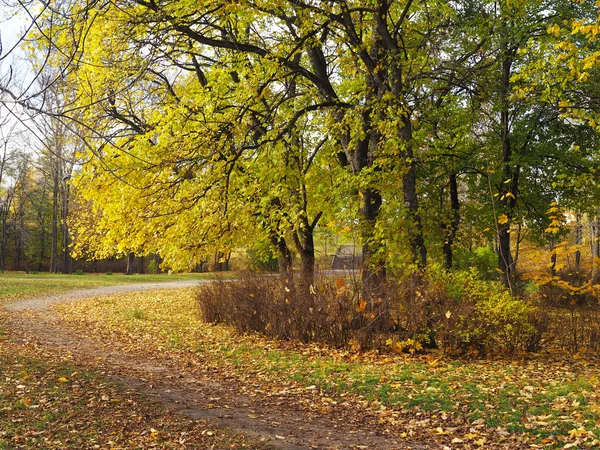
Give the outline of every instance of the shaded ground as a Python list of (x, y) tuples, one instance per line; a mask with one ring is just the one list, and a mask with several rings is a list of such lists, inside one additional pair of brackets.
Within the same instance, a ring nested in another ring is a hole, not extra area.
[(291, 395), (287, 392), (265, 393), (253, 388), (251, 378), (241, 381), (217, 369), (207, 370), (199, 358), (195, 363), (179, 358), (175, 355), (158, 357), (140, 352), (117, 340), (103, 341), (65, 327), (48, 308), (55, 304), (87, 297), (134, 291), (190, 286), (199, 282), (185, 282), (103, 287), (54, 296), (25, 300), (6, 305), (10, 313), (7, 323), (10, 345), (42, 348), (86, 366), (130, 389), (156, 400), (164, 408), (186, 418), (214, 423), (218, 427), (226, 427), (243, 433), (256, 441), (256, 448), (266, 442), (270, 448), (295, 449), (317, 448), (322, 449), (366, 448), (373, 449), (413, 449), (444, 448), (432, 438), (427, 445), (408, 441), (400, 429), (390, 429), (389, 424), (381, 424), (377, 416), (350, 401), (338, 402), (326, 411), (320, 411), (313, 406), (319, 398), (318, 389), (309, 389), (301, 395)]

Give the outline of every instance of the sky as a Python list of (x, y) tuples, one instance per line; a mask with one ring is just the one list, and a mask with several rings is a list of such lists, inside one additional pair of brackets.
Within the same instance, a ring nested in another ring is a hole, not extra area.
[[(24, 14), (12, 14), (0, 1), (0, 35), (2, 42), (2, 53), (0, 56), (0, 82), (6, 81), (12, 67), (13, 81), (16, 81), (15, 87), (15, 91), (19, 91), (24, 82), (32, 78), (28, 73), (28, 66), (24, 52), (15, 46), (26, 31), (29, 22)], [(26, 127), (16, 119), (14, 115), (9, 112), (11, 110), (17, 115), (17, 109), (14, 104), (10, 103), (4, 104), (0, 103), (0, 140), (4, 140), (7, 136), (16, 134), (20, 132), (26, 131)], [(14, 145), (20, 145), (16, 141)]]
[(10, 11), (0, 3), (0, 36), (2, 40), (3, 50), (2, 55), (0, 55), (0, 73), (4, 74), (10, 65), (17, 66), (22, 70), (24, 56), (23, 52), (18, 48), (13, 48), (17, 43), (19, 39), (25, 32), (30, 21), (24, 14), (10, 14)]

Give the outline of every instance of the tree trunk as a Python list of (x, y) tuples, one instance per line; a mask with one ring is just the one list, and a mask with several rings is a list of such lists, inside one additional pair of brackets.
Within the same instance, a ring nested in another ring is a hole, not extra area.
[(301, 257), (301, 277), (300, 284), (304, 294), (308, 295), (311, 286), (314, 286), (315, 266), (315, 256), (314, 231), (322, 215), (322, 212), (318, 212), (311, 223), (309, 223), (306, 210), (306, 207), (302, 212), (300, 229), (296, 231), (293, 235), (295, 245)]
[(132, 275), (134, 270), (134, 263), (135, 255), (132, 251), (128, 254), (127, 261), (126, 275)]
[(556, 268), (557, 258), (555, 241), (553, 238), (550, 243), (550, 253), (551, 251), (550, 264), (549, 270), (551, 276), (554, 277), (556, 276)]
[(287, 284), (293, 282), (293, 266), (292, 255), (286, 242), (284, 237), (271, 234), (271, 242), (277, 249), (279, 254), (278, 263), (278, 270), (281, 278)]
[(590, 233), (591, 237), (590, 242), (590, 249), (592, 261), (592, 282), (595, 282), (597, 275), (598, 270), (596, 254), (596, 247), (597, 231), (595, 225), (595, 220), (591, 218), (589, 220)]
[(600, 272), (599, 268), (600, 258), (600, 216), (597, 216), (594, 221), (594, 228), (592, 245), (593, 271), (593, 283), (600, 283)]
[(502, 149), (503, 177), (498, 188), (500, 195), (500, 213), (505, 215), (506, 221), (500, 224), (498, 232), (498, 267), (502, 274), (504, 284), (512, 291), (513, 261), (511, 251), (511, 244), (510, 227), (518, 194), (518, 179), (520, 168), (517, 164), (513, 170), (511, 138), (510, 113), (509, 107), (510, 101), (510, 81), (513, 61), (509, 51), (507, 42), (503, 42), (502, 47), (503, 55), (501, 79), (501, 137)]
[(456, 173), (450, 173), (449, 186), (450, 192), (451, 214), (450, 223), (444, 227), (445, 235), (445, 239), (443, 248), (445, 268), (451, 270), (453, 266), (453, 245), (460, 221), (459, 208), (460, 206), (458, 194), (458, 186)]
[(51, 250), (51, 256), (50, 273), (58, 273), (58, 263), (59, 257), (58, 253), (59, 225), (58, 223), (59, 219), (59, 175), (56, 161), (53, 161), (52, 165), (53, 177), (53, 186), (52, 209), (52, 227)]
[(229, 270), (229, 263), (230, 253), (226, 254), (220, 251), (217, 251), (214, 256), (214, 262), (213, 266), (214, 270), (218, 272), (227, 271)]
[(61, 214), (61, 223), (62, 245), (62, 273), (67, 274), (72, 272), (71, 262), (69, 229), (67, 220), (69, 212), (69, 187), (67, 183), (67, 179), (66, 178), (62, 180), (61, 199), (62, 203)]
[(579, 270), (580, 268), (581, 256), (581, 252), (578, 247), (581, 246), (583, 241), (583, 231), (581, 222), (582, 216), (581, 212), (577, 212), (576, 215), (575, 238), (575, 243), (578, 248), (575, 253), (575, 259), (576, 269)]
[(42, 271), (46, 256), (46, 230), (44, 226), (43, 225), (43, 217), (40, 217), (40, 261), (38, 265), (38, 271)]
[(409, 235), (409, 241), (411, 249), (413, 262), (416, 264), (419, 271), (425, 268), (427, 261), (427, 253), (424, 240), (422, 223), (420, 215), (416, 185), (416, 170), (412, 139), (412, 125), (408, 116), (404, 115), (402, 118), (403, 125), (399, 132), (400, 137), (405, 147), (403, 154), (404, 163), (409, 168), (403, 177), (403, 188), (404, 202), (408, 209), (409, 223), (408, 227)]
[(4, 272), (6, 268), (7, 241), (7, 228), (6, 230), (7, 225), (6, 216), (3, 210), (2, 228), (0, 238), (0, 272)]

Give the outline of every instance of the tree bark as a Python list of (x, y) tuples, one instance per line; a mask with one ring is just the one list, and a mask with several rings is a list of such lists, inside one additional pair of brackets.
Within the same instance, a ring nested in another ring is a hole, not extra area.
[[(576, 246), (580, 246), (583, 241), (583, 231), (581, 221), (583, 215), (579, 212), (576, 213), (575, 237), (575, 242)], [(581, 252), (578, 248), (575, 253), (575, 259), (576, 269), (579, 270), (580, 268), (581, 256)]]
[(503, 36), (502, 48), (501, 83), (501, 134), (503, 177), (499, 186), (501, 213), (506, 215), (506, 222), (500, 224), (498, 232), (498, 267), (501, 273), (504, 284), (512, 291), (513, 261), (511, 251), (511, 244), (510, 227), (518, 194), (518, 181), (520, 168), (518, 164), (513, 168), (513, 155), (511, 141), (510, 106), (510, 82), (513, 61), (511, 52), (508, 47), (508, 43)]
[(59, 202), (60, 186), (59, 181), (60, 177), (59, 168), (59, 163), (56, 156), (53, 156), (51, 165), (53, 189), (52, 204), (52, 226), (51, 249), (51, 256), (50, 271), (53, 273), (58, 273), (58, 267), (59, 255), (58, 251), (59, 231)]
[(557, 257), (556, 250), (555, 240), (553, 238), (550, 243), (550, 250), (551, 254), (550, 261), (550, 265), (549, 269), (551, 277), (555, 277), (557, 273), (556, 270)]
[(405, 204), (408, 210), (409, 228), (409, 241), (411, 249), (413, 262), (419, 271), (425, 268), (427, 261), (427, 252), (424, 240), (422, 223), (419, 211), (419, 205), (417, 192), (416, 175), (416, 170), (412, 139), (412, 127), (409, 116), (405, 115), (402, 118), (403, 125), (399, 132), (400, 137), (405, 147), (402, 157), (407, 167), (407, 171), (403, 177), (403, 192)]
[(131, 252), (130, 252), (127, 257), (127, 262), (126, 275), (132, 275), (134, 272), (134, 265), (135, 253)]
[(278, 261), (278, 270), (281, 278), (287, 284), (293, 282), (293, 266), (292, 255), (283, 236), (277, 236), (273, 233), (271, 236), (271, 243), (277, 248), (279, 256)]
[(451, 171), (449, 179), (450, 200), (451, 208), (451, 215), (449, 224), (444, 227), (445, 235), (445, 239), (443, 248), (445, 268), (451, 270), (453, 266), (453, 245), (460, 222), (460, 215), (459, 210), (460, 206), (458, 194), (457, 174)]
[(68, 224), (69, 204), (69, 186), (67, 182), (67, 177), (60, 181), (62, 182), (61, 197), (62, 204), (61, 213), (61, 221), (62, 247), (62, 273), (67, 274), (72, 272), (70, 246), (70, 240)]

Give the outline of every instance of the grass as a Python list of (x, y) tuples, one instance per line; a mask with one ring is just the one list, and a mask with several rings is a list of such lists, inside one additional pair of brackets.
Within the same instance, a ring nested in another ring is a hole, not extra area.
[(228, 328), (204, 324), (198, 316), (195, 300), (189, 291), (178, 290), (132, 294), (88, 300), (60, 307), (64, 315), (72, 324), (101, 335), (117, 336), (146, 351), (175, 351), (189, 358), (203, 358), (203, 362), (243, 379), (251, 376), (266, 390), (285, 389), (302, 391), (317, 386), (323, 396), (339, 400), (350, 398), (378, 413), (386, 412), (381, 419), (396, 427), (416, 427), (406, 416), (427, 418), (432, 433), (465, 425), (463, 434), (449, 434), (453, 438), (478, 443), (493, 442), (512, 439), (520, 445), (527, 443), (552, 448), (561, 448), (566, 445), (600, 445), (600, 384), (597, 379), (597, 358), (574, 358), (559, 354), (538, 355), (528, 359), (511, 359), (488, 361), (449, 360), (435, 354), (412, 357), (371, 354), (359, 355), (331, 350), (318, 345), (303, 346), (298, 344), (269, 341), (257, 335), (238, 336)]
[(214, 276), (210, 274), (164, 274), (156, 275), (152, 274), (134, 275), (115, 274), (111, 275), (100, 274), (69, 275), (44, 273), (28, 274), (21, 272), (6, 272), (0, 274), (0, 304), (24, 298), (46, 295), (56, 294), (76, 289), (123, 284), (151, 282), (165, 282), (169, 281), (203, 279)]

